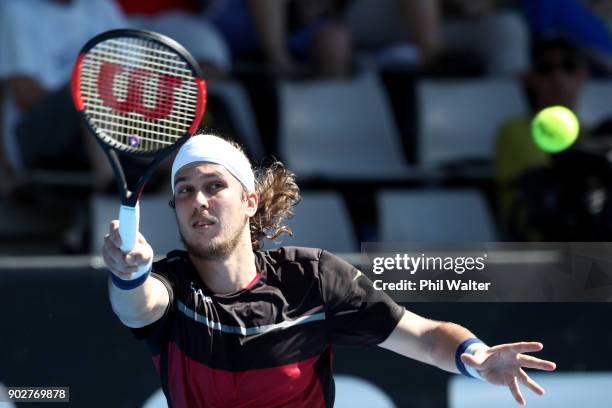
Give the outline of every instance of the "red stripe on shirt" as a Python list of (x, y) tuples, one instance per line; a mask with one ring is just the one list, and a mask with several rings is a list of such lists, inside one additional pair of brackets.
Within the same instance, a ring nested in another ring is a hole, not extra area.
[(323, 389), (313, 367), (321, 356), (317, 356), (298, 362), (270, 368), (231, 372), (212, 368), (191, 359), (175, 343), (171, 342), (168, 346), (168, 387), (173, 408), (199, 407), (204, 408), (230, 407), (241, 408), (265, 408), (284, 407), (307, 408), (325, 408)]
[(259, 272), (257, 272), (255, 276), (251, 282), (246, 286), (246, 289), (248, 289), (252, 287), (259, 279), (261, 277), (261, 273)]

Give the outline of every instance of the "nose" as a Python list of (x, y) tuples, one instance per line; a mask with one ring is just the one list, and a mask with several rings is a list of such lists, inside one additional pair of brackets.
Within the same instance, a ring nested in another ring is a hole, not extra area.
[(204, 192), (200, 190), (196, 193), (193, 203), (194, 208), (204, 208), (208, 209), (208, 198)]

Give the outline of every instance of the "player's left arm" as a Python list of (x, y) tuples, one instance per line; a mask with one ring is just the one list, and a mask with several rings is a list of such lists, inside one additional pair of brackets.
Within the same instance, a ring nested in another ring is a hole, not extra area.
[(379, 346), (410, 358), (433, 365), (450, 372), (459, 373), (459, 367), (464, 367), (468, 374), (478, 376), (492, 384), (507, 386), (518, 403), (522, 405), (525, 401), (518, 386), (519, 382), (541, 396), (545, 390), (525, 373), (524, 368), (528, 368), (551, 371), (556, 368), (555, 363), (537, 358), (523, 353), (540, 351), (544, 346), (537, 342), (523, 342), (498, 345), (490, 347), (479, 341), (473, 340), (477, 337), (465, 328), (457, 324), (427, 319), (409, 311), (405, 311), (404, 315), (388, 338), (383, 342)]

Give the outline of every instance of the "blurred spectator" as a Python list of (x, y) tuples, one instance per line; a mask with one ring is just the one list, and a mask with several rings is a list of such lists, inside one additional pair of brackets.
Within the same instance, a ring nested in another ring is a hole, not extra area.
[(573, 110), (576, 106), (579, 94), (589, 76), (585, 58), (568, 40), (558, 38), (537, 41), (532, 48), (531, 57), (531, 68), (522, 78), (532, 112), (529, 117), (512, 119), (502, 124), (497, 133), (495, 159), (495, 176), (498, 187), (498, 196), (501, 216), (506, 230), (520, 230), (515, 232), (524, 237), (539, 239), (536, 231), (527, 231), (530, 227), (523, 224), (521, 208), (517, 208), (518, 184), (522, 177), (528, 177), (534, 170), (551, 167), (553, 163), (551, 155), (541, 150), (534, 142), (531, 135), (531, 119), (539, 110), (552, 105), (562, 105)]
[(333, 0), (213, 0), (205, 13), (225, 36), (236, 60), (266, 60), (274, 71), (281, 74), (296, 74), (299, 70), (298, 63), (311, 62), (321, 76), (338, 77), (349, 75), (352, 62), (352, 41), (349, 32), (337, 19), (338, 13)]
[(3, 110), (3, 151), (11, 169), (18, 174), (37, 168), (72, 168), (76, 166), (90, 166), (94, 172), (94, 184), (101, 186), (114, 179), (108, 162), (92, 137), (86, 134), (79, 121), (71, 100), (68, 83), (78, 51), (89, 38), (100, 32), (123, 25), (122, 15), (114, 3), (107, 0), (31, 0), (27, 1), (7, 0), (0, 2), (0, 82), (5, 84)]
[(527, 27), (520, 15), (508, 8), (514, 2), (502, 0), (356, 0), (348, 6), (345, 18), (354, 35), (357, 46), (376, 51), (383, 64), (402, 63), (444, 73), (450, 75), (476, 71), (476, 61), (465, 60), (475, 57), (488, 75), (513, 75), (523, 72), (527, 66), (529, 42)]
[(200, 1), (196, 0), (116, 0), (128, 17), (130, 26), (153, 31), (169, 36), (185, 47), (194, 57), (201, 67), (207, 79), (221, 78), (227, 75), (231, 69), (231, 61), (230, 52), (223, 37), (212, 24), (200, 15)]
[(612, 74), (612, 38), (605, 19), (610, 17), (609, 11), (611, 6), (607, 0), (590, 1), (568, 0), (522, 0), (523, 8), (534, 37), (540, 37), (544, 35), (557, 35), (565, 37), (586, 53), (595, 66), (595, 72), (608, 75)]
[(528, 68), (529, 49), (530, 43), (527, 24), (519, 13), (511, 8), (514, 2), (506, 0), (443, 0), (444, 10), (444, 22), (443, 27), (446, 49), (450, 51), (469, 51), (474, 53), (483, 61), (487, 75), (505, 75), (510, 76), (522, 73)]

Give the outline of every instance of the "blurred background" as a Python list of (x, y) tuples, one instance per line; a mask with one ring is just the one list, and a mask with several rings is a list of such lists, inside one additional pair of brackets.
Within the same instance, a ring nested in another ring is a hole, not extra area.
[[(5, 327), (0, 334), (0, 381), (7, 385), (70, 385), (76, 406), (140, 406), (159, 384), (143, 347), (113, 317), (105, 293), (105, 274), (98, 256), (109, 221), (115, 218), (119, 202), (113, 175), (93, 138), (85, 131), (72, 105), (68, 85), (74, 60), (83, 44), (97, 33), (119, 27), (143, 28), (166, 34), (183, 44), (201, 65), (209, 86), (208, 108), (201, 128), (242, 143), (256, 167), (277, 157), (296, 173), (304, 197), (290, 223), (295, 236), (266, 246), (286, 244), (322, 247), (350, 257), (367, 241), (610, 241), (612, 234), (612, 77), (612, 0), (0, 0), (0, 318)], [(560, 372), (584, 375), (579, 382), (564, 383), (560, 390), (588, 389), (591, 379), (612, 385), (612, 373), (600, 378), (594, 374), (612, 370), (609, 355), (612, 330), (603, 320), (612, 309), (606, 304), (433, 304), (405, 305), (420, 314), (467, 325), (490, 344), (526, 338), (545, 341), (543, 357), (558, 361)], [(339, 349), (335, 371), (364, 378), (382, 388), (398, 407), (478, 407), (454, 397), (450, 375), (376, 350)], [(160, 257), (179, 244), (171, 208), (168, 176), (162, 169), (144, 190), (141, 229)], [(569, 150), (553, 155), (541, 151), (532, 140), (529, 123), (534, 114), (552, 104), (572, 108), (582, 122), (580, 138)], [(138, 176), (142, 163), (129, 162), (128, 177)], [(610, 406), (594, 397), (592, 407)]]

